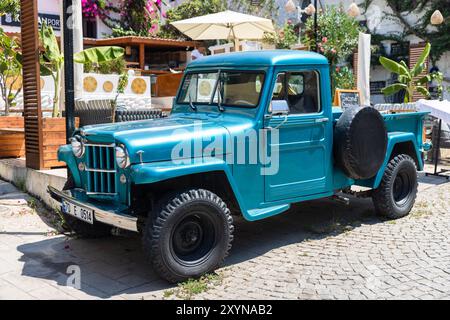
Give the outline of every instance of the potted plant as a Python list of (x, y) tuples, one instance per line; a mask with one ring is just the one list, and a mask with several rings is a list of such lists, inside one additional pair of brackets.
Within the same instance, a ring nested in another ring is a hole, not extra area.
[[(90, 69), (102, 73), (102, 69), (111, 69), (109, 65), (115, 61), (119, 64), (123, 64), (122, 58), (124, 54), (124, 49), (119, 47), (93, 47), (85, 50), (74, 55), (74, 61), (81, 64), (90, 66)], [(128, 75), (123, 68), (118, 67), (114, 69), (120, 74), (116, 91), (116, 95), (114, 99), (115, 100), (111, 100), (111, 117), (113, 124), (115, 121), (115, 117), (117, 106), (117, 102), (119, 95), (124, 93), (128, 83)]]
[(401, 91), (405, 91), (404, 104), (401, 109), (415, 109), (413, 101), (413, 95), (416, 91), (429, 99), (430, 95), (428, 89), (424, 86), (431, 81), (431, 76), (427, 74), (421, 77), (420, 76), (423, 72), (425, 68), (425, 62), (429, 55), (431, 47), (430, 43), (427, 43), (416, 64), (410, 69), (404, 61), (397, 62), (385, 57), (380, 57), (379, 61), (383, 67), (389, 71), (398, 75), (398, 82), (390, 85), (382, 89), (383, 94), (389, 96)]
[(4, 105), (4, 111), (0, 120), (0, 145), (3, 147), (0, 151), (0, 157), (20, 157), (24, 155), (25, 151), (24, 133), (22, 131), (24, 127), (24, 121), (22, 116), (10, 116), (10, 109), (15, 103), (16, 99), (20, 93), (22, 88), (21, 72), (22, 68), (20, 50), (19, 46), (16, 39), (8, 37), (4, 31), (0, 27), (0, 97)]

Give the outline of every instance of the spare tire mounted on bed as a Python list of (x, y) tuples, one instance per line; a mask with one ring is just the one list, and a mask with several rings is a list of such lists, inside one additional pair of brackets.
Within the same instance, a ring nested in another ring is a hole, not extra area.
[(334, 142), (334, 155), (336, 163), (344, 172), (348, 176), (353, 179), (368, 179), (374, 177), (383, 163), (385, 157), (387, 146), (387, 131), (383, 117), (377, 110), (371, 107), (354, 107), (345, 110), (337, 122), (335, 127)]

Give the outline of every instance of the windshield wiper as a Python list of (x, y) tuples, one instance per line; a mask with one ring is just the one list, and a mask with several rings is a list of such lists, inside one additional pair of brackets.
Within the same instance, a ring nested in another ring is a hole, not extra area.
[(195, 111), (197, 111), (197, 108), (192, 101), (192, 97), (190, 92), (189, 95), (189, 104), (191, 108)]

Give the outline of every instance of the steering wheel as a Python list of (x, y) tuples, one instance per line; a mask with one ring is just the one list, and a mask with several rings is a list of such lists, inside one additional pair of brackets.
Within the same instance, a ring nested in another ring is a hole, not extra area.
[(254, 106), (254, 104), (245, 100), (237, 100), (233, 103), (237, 105), (253, 106)]

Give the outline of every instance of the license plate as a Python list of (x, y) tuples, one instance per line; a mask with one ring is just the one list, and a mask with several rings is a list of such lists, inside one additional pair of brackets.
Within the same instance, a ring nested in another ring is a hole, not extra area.
[(90, 209), (76, 205), (72, 203), (65, 200), (63, 200), (62, 203), (62, 211), (67, 214), (68, 214), (88, 223), (93, 224), (94, 220), (94, 211)]

